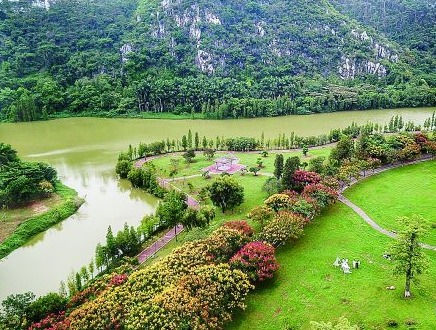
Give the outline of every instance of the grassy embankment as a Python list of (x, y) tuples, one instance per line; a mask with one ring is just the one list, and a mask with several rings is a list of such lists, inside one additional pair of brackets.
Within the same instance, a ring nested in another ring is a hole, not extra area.
[(402, 227), (397, 218), (403, 216), (410, 216), (414, 214), (419, 215), (428, 220), (432, 225), (429, 234), (423, 241), (429, 244), (436, 245), (436, 200), (435, 196), (436, 188), (436, 159), (419, 164), (401, 167), (382, 173), (364, 180), (356, 186), (350, 188), (344, 193), (348, 198), (362, 209), (376, 222), (385, 229), (397, 231)]
[[(293, 245), (278, 249), (277, 258), (281, 266), (274, 279), (261, 285), (249, 295), (246, 310), (236, 315), (234, 321), (227, 326), (227, 330), (246, 329), (258, 330), (279, 329), (309, 329), (309, 320), (322, 321), (332, 321), (343, 315), (363, 329), (387, 329), (390, 321), (398, 322), (398, 329), (434, 329), (436, 322), (434, 307), (436, 303), (436, 295), (432, 273), (436, 272), (436, 252), (427, 251), (432, 260), (429, 273), (421, 277), (421, 286), (412, 285), (412, 298), (408, 300), (402, 298), (405, 278), (392, 276), (390, 262), (381, 256), (392, 240), (375, 231), (362, 221), (354, 212), (343, 205), (335, 204), (306, 228), (305, 235)], [(344, 275), (341, 270), (331, 265), (337, 256), (351, 260), (356, 259), (361, 260), (361, 269), (352, 270), (352, 274)], [(396, 286), (396, 290), (385, 290), (390, 285)], [(417, 323), (409, 327), (406, 323)]]
[[(320, 216), (307, 228), (303, 237), (292, 245), (277, 249), (277, 257), (281, 267), (274, 279), (261, 285), (248, 297), (246, 310), (236, 315), (234, 321), (228, 325), (226, 329), (308, 329), (310, 320), (332, 321), (343, 315), (366, 329), (387, 329), (389, 323), (398, 325), (397, 329), (433, 329), (436, 322), (434, 307), (436, 303), (436, 293), (433, 289), (432, 277), (428, 274), (421, 277), (421, 285), (412, 287), (413, 298), (409, 300), (402, 299), (404, 279), (392, 276), (390, 262), (381, 257), (392, 240), (375, 231), (363, 222), (354, 212), (343, 205), (337, 204)], [(219, 214), (211, 227), (204, 231), (198, 230), (182, 233), (179, 242), (172, 242), (157, 254), (157, 258), (165, 255), (181, 242), (202, 237), (226, 221), (232, 219), (244, 219), (245, 215), (253, 206), (261, 204), (266, 196), (260, 189), (266, 177), (254, 177), (251, 173), (244, 176), (234, 175), (244, 187), (246, 199), (244, 203), (232, 213)], [(429, 182), (428, 174), (434, 173), (433, 162), (403, 168), (382, 174), (391, 178), (387, 184), (388, 187), (393, 181), (398, 182), (399, 187), (409, 187), (412, 182)], [(350, 259), (359, 259), (362, 263), (362, 268), (346, 276), (331, 264), (337, 256)], [(373, 182), (377, 177), (365, 181), (355, 186), (352, 191), (360, 192), (360, 187), (372, 191), (359, 194), (366, 198), (370, 195), (373, 200), (367, 205), (375, 205), (386, 191), (378, 189)], [(427, 207), (433, 203), (426, 203), (427, 193), (416, 188), (413, 194), (415, 198), (405, 198), (400, 202), (408, 209), (415, 209), (420, 205)], [(190, 181), (196, 190), (209, 182), (201, 178), (195, 178), (173, 182), (186, 191)], [(274, 157), (270, 154), (268, 158), (263, 158), (266, 172), (271, 172)], [(432, 260), (429, 274), (436, 272), (436, 252), (427, 251)], [(243, 161), (243, 156), (238, 154), (243, 164), (257, 159), (258, 155), (245, 154), (248, 158)], [(397, 171), (407, 173), (405, 181), (401, 182), (396, 176)], [(401, 196), (401, 190), (392, 190), (392, 196)], [(396, 286), (396, 290), (385, 290), (390, 285)], [(427, 192), (431, 197), (431, 187), (426, 186)], [(428, 173), (424, 181), (422, 176), (424, 172)], [(366, 206), (358, 204), (366, 211)], [(162, 158), (159, 162), (169, 161)]]
[(50, 197), (20, 208), (2, 210), (0, 217), (0, 259), (6, 256), (14, 250), (25, 244), (31, 237), (48, 229), (52, 226), (60, 222), (76, 212), (83, 202), (77, 195), (76, 191), (60, 183), (56, 183), (56, 193)]

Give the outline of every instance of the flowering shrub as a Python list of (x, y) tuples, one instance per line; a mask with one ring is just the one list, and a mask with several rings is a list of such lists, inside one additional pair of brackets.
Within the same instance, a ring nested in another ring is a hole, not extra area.
[(302, 191), (305, 186), (318, 183), (321, 181), (321, 177), (318, 173), (302, 170), (296, 170), (293, 175), (291, 180), (293, 189), (297, 191)]
[(288, 195), (284, 194), (276, 194), (272, 195), (264, 201), (264, 204), (268, 207), (272, 209), (276, 212), (277, 212), (281, 209), (286, 209), (290, 205), (291, 199)]
[(315, 199), (319, 205), (323, 208), (334, 203), (337, 200), (338, 196), (338, 192), (320, 183), (316, 184), (312, 184), (305, 187), (302, 193), (302, 196), (307, 197), (309, 197)]
[(263, 227), (265, 223), (267, 223), (273, 217), (275, 213), (274, 212), (270, 207), (266, 206), (255, 206), (257, 207), (253, 208), (247, 216), (250, 220), (256, 221), (260, 223), (261, 227)]
[(305, 224), (311, 221), (320, 210), (320, 206), (318, 205), (317, 201), (309, 196), (300, 196), (299, 198), (295, 200), (289, 208), (289, 212), (290, 211), (295, 214), (302, 216), (305, 220)]
[(251, 242), (247, 244), (232, 257), (229, 262), (232, 268), (239, 269), (246, 273), (252, 281), (262, 281), (268, 278), (272, 278), (274, 273), (279, 267), (274, 255), (275, 250), (274, 247), (267, 243), (257, 241), (255, 242)]
[[(154, 302), (156, 297), (165, 293), (170, 288), (177, 284), (183, 278), (191, 278), (200, 269), (204, 267), (215, 267), (214, 263), (229, 260), (231, 256), (249, 241), (249, 236), (237, 230), (223, 226), (204, 239), (185, 243), (160, 261), (146, 268), (134, 272), (128, 277), (121, 274), (107, 278), (108, 282), (116, 285), (108, 284), (94, 300), (86, 302), (69, 315), (70, 329), (75, 330), (118, 329), (138, 329), (137, 324), (151, 325), (149, 329), (173, 329), (178, 327), (172, 326), (171, 320), (158, 320), (162, 311), (160, 305)], [(229, 289), (222, 287), (217, 288), (219, 293), (212, 293), (210, 297), (228, 294), (214, 304), (222, 304), (224, 309), (213, 314), (209, 320), (214, 324), (220, 325), (230, 317), (231, 312), (226, 306), (233, 300), (235, 308), (241, 306), (240, 300), (235, 300), (238, 294), (238, 287), (232, 289), (231, 285), (240, 285), (236, 282), (242, 273), (230, 270), (226, 276), (234, 276), (227, 278)], [(192, 329), (204, 329), (195, 325), (195, 321), (191, 321), (190, 314), (180, 320), (179, 325), (183, 325), (185, 321), (192, 325)], [(198, 291), (192, 297), (202, 297), (203, 290), (210, 289), (198, 287)], [(192, 315), (193, 319), (205, 311), (201, 309), (203, 305)], [(240, 296), (244, 298), (248, 289), (243, 286)], [(187, 308), (193, 304), (191, 298), (186, 297)], [(164, 315), (178, 319), (164, 308)], [(168, 302), (181, 301), (170, 295)], [(212, 281), (219, 283), (220, 279), (215, 277)], [(236, 296), (228, 297), (229, 291)], [(219, 276), (225, 276), (218, 271)], [(202, 304), (204, 298), (199, 298)], [(208, 324), (207, 329), (213, 329)], [(213, 287), (208, 281), (208, 286)]]
[(269, 243), (276, 247), (283, 244), (292, 239), (296, 239), (300, 237), (303, 233), (303, 228), (306, 221), (302, 216), (293, 213), (288, 211), (279, 211), (276, 215), (264, 228), (264, 229), (259, 236), (259, 239)]
[[(321, 182), (324, 186), (328, 187), (336, 191), (338, 191), (340, 187), (339, 181), (335, 178), (332, 176), (328, 176), (324, 178), (323, 178)], [(367, 160), (368, 164), (368, 167), (371, 168), (370, 165), (369, 159)], [(380, 162), (377, 158), (376, 161)]]
[(399, 159), (402, 160), (413, 160), (417, 158), (421, 153), (421, 146), (418, 144), (414, 142), (407, 144), (403, 147), (399, 153)]
[(296, 191), (292, 190), (285, 190), (281, 193), (284, 194), (285, 194), (289, 196), (291, 201), (294, 201), (299, 199), (299, 195)]
[(95, 291), (93, 287), (89, 287), (85, 289), (74, 294), (68, 303), (67, 306), (68, 309), (77, 307), (78, 306), (89, 300), (95, 295)]
[(250, 227), (246, 221), (229, 221), (225, 223), (224, 222), (224, 226), (231, 229), (234, 229), (249, 237), (251, 237), (254, 233), (254, 232), (251, 226)]
[(414, 141), (420, 145), (421, 147), (428, 142), (428, 136), (425, 134), (421, 132), (417, 132), (419, 133), (414, 134)]
[(213, 234), (204, 240), (209, 247), (209, 252), (212, 257), (216, 263), (221, 262), (227, 262), (231, 257), (237, 251), (245, 244), (250, 240), (249, 236), (237, 230), (222, 226), (213, 232)]
[(109, 283), (110, 286), (118, 286), (125, 282), (127, 280), (128, 276), (127, 274), (114, 274)]
[(245, 298), (249, 291), (254, 288), (250, 283), (247, 276), (239, 270), (232, 270), (228, 264), (220, 264), (218, 265), (208, 265), (197, 268), (191, 275), (183, 277), (176, 283), (168, 287), (152, 299), (148, 305), (132, 309), (126, 319), (126, 329), (190, 329), (194, 330), (211, 329), (222, 329), (224, 322), (230, 321), (233, 309), (244, 308)]
[(64, 311), (62, 311), (56, 314), (51, 314), (46, 317), (40, 321), (38, 322), (32, 323), (28, 329), (29, 330), (45, 329), (54, 330), (65, 330), (69, 329), (70, 323), (68, 319), (66, 319)]

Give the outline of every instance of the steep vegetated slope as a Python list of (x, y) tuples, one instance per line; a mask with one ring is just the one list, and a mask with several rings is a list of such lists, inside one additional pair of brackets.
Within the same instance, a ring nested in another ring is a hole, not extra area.
[(203, 113), (206, 118), (251, 117), (358, 109), (432, 105), (436, 104), (435, 73), (423, 61), (417, 62), (415, 56), (377, 32), (340, 13), (326, 0), (307, 1), (199, 0), (115, 0), (101, 1), (65, 0), (34, 2), (28, 0), (10, 1), (2, 0), (0, 7), (0, 120), (25, 121), (61, 115), (135, 116), (144, 112)]
[(433, 0), (356, 0), (333, 0), (331, 1), (341, 12), (355, 18), (359, 21), (374, 28), (400, 44), (421, 52), (428, 52), (428, 55), (436, 56), (436, 2)]

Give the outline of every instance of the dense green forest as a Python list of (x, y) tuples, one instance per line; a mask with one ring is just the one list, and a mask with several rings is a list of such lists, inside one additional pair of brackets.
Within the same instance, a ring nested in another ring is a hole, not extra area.
[(26, 162), (19, 159), (15, 150), (9, 145), (0, 142), (0, 208), (7, 207), (12, 207), (19, 206), (34, 200), (45, 198), (55, 191), (55, 185), (57, 178), (57, 173), (55, 169), (44, 163), (32, 162)]
[[(436, 105), (436, 74), (434, 68), (434, 7), (420, 5), (422, 0), (399, 2), (398, 6), (386, 5), (382, 29), (374, 23), (381, 20), (378, 9), (369, 19), (362, 19), (359, 0), (351, 1), (348, 7), (342, 0), (290, 1), (231, 1), (191, 0), (179, 1), (135, 0), (55, 1), (37, 2), (26, 0), (0, 1), (0, 121), (28, 121), (63, 116), (145, 116), (149, 113), (200, 114), (206, 118), (234, 118), (301, 114), (361, 109), (426, 106)], [(430, 27), (414, 28), (421, 22), (415, 12), (421, 13)], [(411, 6), (404, 19), (400, 14), (403, 3)], [(368, 6), (374, 8), (382, 1), (372, 0)], [(411, 31), (404, 42), (400, 31)]]

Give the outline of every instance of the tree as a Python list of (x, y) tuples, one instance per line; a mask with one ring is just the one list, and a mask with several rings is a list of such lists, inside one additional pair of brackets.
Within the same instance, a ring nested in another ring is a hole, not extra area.
[(194, 159), (196, 155), (194, 150), (192, 149), (187, 150), (185, 153), (184, 152), (182, 156), (188, 164), (193, 162), (193, 157)]
[(199, 150), (199, 147), (200, 141), (198, 132), (195, 132), (194, 143), (194, 148), (195, 150)]
[(186, 151), (188, 146), (188, 143), (186, 135), (183, 135), (182, 138), (181, 145), (184, 151)]
[(118, 255), (118, 250), (115, 238), (112, 231), (111, 226), (109, 226), (107, 231), (106, 238), (106, 244), (109, 255), (109, 258), (116, 258)]
[(206, 156), (207, 159), (210, 160), (214, 157), (215, 153), (215, 150), (209, 148), (205, 148), (203, 152), (204, 156)]
[(322, 156), (318, 156), (309, 160), (309, 166), (308, 170), (314, 172), (316, 172), (320, 174), (323, 174), (325, 169), (324, 163), (325, 159), (326, 158)]
[(299, 157), (295, 156), (293, 157), (287, 158), (283, 169), (283, 172), (281, 180), (282, 180), (282, 186), (284, 189), (288, 189), (292, 187), (292, 178), (295, 171), (299, 169), (300, 165), (300, 161)]
[(35, 298), (35, 295), (31, 292), (27, 292), (22, 294), (9, 295), (6, 299), (2, 301), (2, 310), (0, 310), (0, 330), (21, 330), (26, 315), (26, 311), (29, 306)]
[(263, 192), (264, 191), (270, 196), (279, 192), (282, 191), (281, 184), (280, 180), (279, 180), (275, 177), (271, 177), (267, 179), (262, 187)]
[(310, 149), (306, 146), (308, 145), (303, 145), (302, 150), (303, 155), (306, 157), (309, 150)]
[[(187, 207), (186, 200), (186, 196), (184, 193), (173, 190), (170, 190), (164, 198), (157, 208), (156, 212), (156, 216), (160, 219), (160, 223), (168, 227), (174, 227), (175, 234), (177, 233), (176, 228), (177, 224), (182, 223), (183, 216)], [(177, 234), (176, 239), (177, 241)]]
[(12, 162), (18, 162), (19, 160), (16, 150), (12, 149), (11, 145), (6, 144), (4, 143), (0, 143), (0, 168), (7, 165)]
[(119, 160), (116, 165), (116, 174), (117, 174), (122, 178), (124, 179), (127, 178), (128, 174), (132, 167), (132, 165), (131, 161), (127, 160)]
[(330, 162), (334, 162), (339, 165), (342, 161), (347, 159), (351, 159), (354, 153), (354, 142), (349, 136), (343, 135), (340, 140), (337, 144), (335, 148), (333, 148), (330, 154), (329, 158)]
[(410, 289), (411, 280), (417, 282), (418, 280), (417, 276), (425, 272), (429, 266), (428, 258), (419, 244), (419, 240), (427, 233), (427, 222), (422, 217), (415, 215), (408, 217), (403, 217), (398, 220), (404, 225), (404, 228), (398, 233), (397, 240), (391, 244), (389, 251), (393, 264), (393, 274), (400, 276), (405, 275), (406, 280), (404, 297), (407, 298), (411, 296)]
[(36, 322), (42, 319), (51, 313), (57, 313), (61, 311), (65, 311), (68, 299), (56, 293), (49, 293), (40, 297), (29, 305), (26, 310), (26, 316), (27, 322)]
[(204, 206), (205, 210), (203, 211), (202, 209), (198, 210), (193, 208), (189, 208), (185, 211), (183, 216), (181, 222), (186, 229), (189, 230), (193, 228), (203, 228), (207, 227), (215, 215), (214, 214), (210, 214), (207, 206)]
[(192, 133), (190, 129), (188, 131), (187, 142), (188, 148), (191, 149), (192, 147), (193, 142), (192, 137)]
[(229, 176), (220, 176), (208, 187), (210, 198), (213, 204), (221, 209), (223, 213), (228, 209), (232, 209), (242, 203), (244, 199), (244, 190), (242, 186), (237, 183), (235, 179), (234, 179)]
[(250, 167), (249, 171), (253, 173), (255, 177), (256, 175), (257, 177), (257, 173), (261, 170), (260, 169), (259, 167)]
[(275, 158), (274, 165), (274, 176), (278, 179), (280, 179), (283, 173), (284, 159), (283, 155), (281, 154), (277, 154)]

